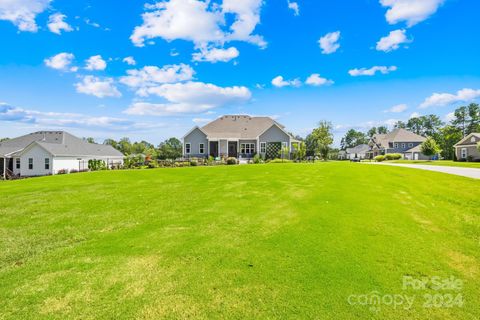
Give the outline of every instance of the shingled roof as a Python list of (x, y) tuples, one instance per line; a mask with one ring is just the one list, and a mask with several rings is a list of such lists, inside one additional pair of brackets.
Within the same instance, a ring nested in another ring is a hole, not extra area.
[(225, 115), (209, 123), (200, 129), (211, 139), (229, 138), (236, 139), (255, 139), (264, 132), (274, 125), (279, 126), (283, 131), (285, 127), (269, 117), (253, 117), (246, 115)]
[(373, 136), (373, 139), (378, 146), (385, 148), (389, 148), (389, 143), (410, 142), (425, 142), (426, 138), (417, 134), (401, 128), (398, 128), (386, 134), (377, 134)]
[(62, 131), (40, 131), (16, 138), (4, 141), (0, 143), (0, 156), (11, 156), (20, 154), (24, 149), (34, 143), (38, 144), (54, 156), (91, 156), (114, 157), (123, 157), (123, 154), (111, 146), (99, 144), (89, 143), (66, 132)]

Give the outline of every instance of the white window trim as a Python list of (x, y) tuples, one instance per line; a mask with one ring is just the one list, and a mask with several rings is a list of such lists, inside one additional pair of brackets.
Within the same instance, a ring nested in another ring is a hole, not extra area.
[(199, 143), (199, 154), (205, 154), (205, 144), (203, 143)]
[[(44, 161), (45, 167), (44, 165), (45, 169), (46, 170), (50, 170), (50, 160), (49, 158), (45, 158), (45, 163)], [(47, 167), (48, 165), (48, 169)]]
[(409, 147), (413, 147), (413, 143), (409, 143), (408, 145)]
[(461, 151), (461, 159), (466, 159), (468, 156), (468, 152), (467, 148), (462, 148)]
[[(190, 154), (191, 152), (191, 143), (185, 143), (185, 154)], [(188, 149), (188, 153), (187, 151)]]
[(15, 165), (16, 169), (21, 169), (21, 162), (20, 158), (16, 158), (16, 160)]
[[(241, 143), (240, 146), (240, 153), (243, 154), (251, 155), (255, 153), (255, 143)], [(249, 152), (246, 151), (248, 150)]]
[(399, 148), (399, 144), (398, 143), (394, 143), (394, 147), (395, 149)]
[(406, 144), (404, 143), (402, 143), (402, 148), (405, 148), (406, 146)]
[[(32, 158), (28, 158), (28, 168), (29, 170), (33, 170), (34, 164), (34, 159)], [(30, 166), (31, 164), (31, 168)]]
[(265, 142), (260, 142), (260, 153), (266, 153), (267, 147), (267, 143)]

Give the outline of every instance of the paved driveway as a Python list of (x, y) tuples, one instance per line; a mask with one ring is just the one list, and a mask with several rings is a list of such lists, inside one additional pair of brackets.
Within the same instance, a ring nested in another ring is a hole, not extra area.
[(454, 167), (442, 166), (428, 165), (406, 164), (383, 163), (372, 163), (373, 164), (384, 165), (411, 168), (440, 172), (450, 174), (467, 177), (476, 179), (480, 179), (480, 169), (476, 168)]

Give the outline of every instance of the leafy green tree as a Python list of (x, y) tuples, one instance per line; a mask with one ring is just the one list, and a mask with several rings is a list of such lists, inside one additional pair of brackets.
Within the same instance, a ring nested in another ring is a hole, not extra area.
[(121, 138), (117, 145), (117, 149), (125, 155), (130, 155), (133, 153), (132, 150), (132, 144), (129, 138), (127, 137)]
[(373, 128), (369, 129), (367, 133), (368, 137), (372, 138), (376, 133), (377, 135), (377, 128), (375, 127), (371, 127)]
[(313, 156), (315, 156), (317, 148), (317, 141), (316, 141), (314, 136), (312, 132), (311, 134), (307, 135), (306, 140), (305, 138), (306, 151), (306, 155), (310, 157)]
[(414, 117), (409, 119), (406, 125), (407, 130), (419, 135), (422, 134), (423, 124), (422, 119), (421, 119), (418, 117)]
[(303, 161), (305, 159), (307, 151), (306, 144), (306, 143), (302, 141), (298, 145), (297, 156), (298, 160)]
[(468, 118), (468, 111), (467, 107), (463, 106), (458, 108), (454, 111), (454, 118), (451, 122), (453, 125), (460, 129), (462, 133), (462, 137), (466, 137)]
[(427, 156), (432, 157), (438, 154), (442, 151), (435, 140), (431, 137), (428, 137), (421, 145), (421, 152)]
[(405, 129), (406, 129), (407, 125), (405, 122), (401, 121), (397, 121), (394, 125), (394, 129), (400, 129), (398, 128)]
[(381, 134), (387, 134), (388, 132), (388, 128), (385, 126), (381, 126), (377, 128), (378, 133)]
[(467, 135), (471, 133), (476, 132), (480, 127), (480, 107), (479, 105), (475, 103), (471, 103), (468, 107), (468, 113), (469, 119), (467, 127), (467, 131), (466, 133)]
[(161, 143), (158, 147), (158, 158), (163, 160), (172, 159), (176, 159), (182, 157), (183, 152), (182, 151), (183, 147), (181, 141), (178, 139), (173, 137), (173, 138), (168, 139)]
[(96, 142), (94, 138), (92, 137), (86, 137), (88, 138), (83, 138), (84, 141), (90, 143), (95, 144)]
[(438, 116), (433, 114), (429, 114), (431, 115), (422, 116), (420, 117), (421, 123), (422, 129), (421, 127), (421, 132), (420, 134), (424, 136), (430, 136), (435, 138), (439, 132), (440, 129), (444, 124)]
[(361, 144), (365, 144), (369, 141), (368, 140), (365, 134), (359, 131), (353, 130), (355, 129), (349, 129), (341, 141), (341, 149), (343, 150), (357, 146)]
[(0, 142), (6, 141), (11, 139), (9, 138), (0, 138)]
[(333, 137), (332, 128), (333, 128), (331, 123), (327, 121), (320, 121), (318, 128), (314, 129), (312, 133), (314, 141), (315, 141), (316, 147), (315, 153), (321, 155), (323, 160), (327, 160), (330, 151), (330, 147), (333, 143)]
[(104, 140), (103, 144), (105, 145), (109, 145), (116, 149), (118, 149), (118, 145), (117, 141), (116, 141), (113, 139), (107, 139), (105, 140)]
[(442, 150), (441, 154), (445, 159), (450, 160), (454, 160), (455, 156), (455, 152), (454, 147), (455, 144), (462, 139), (462, 131), (455, 126), (451, 125), (447, 125), (439, 129), (438, 140), (436, 139), (440, 146)]

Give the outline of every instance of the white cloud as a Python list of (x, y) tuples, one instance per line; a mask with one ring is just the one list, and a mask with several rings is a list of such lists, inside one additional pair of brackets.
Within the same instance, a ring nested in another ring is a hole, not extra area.
[(355, 69), (349, 70), (349, 74), (354, 77), (359, 76), (373, 76), (378, 72), (382, 73), (383, 74), (387, 74), (389, 73), (397, 70), (397, 66), (389, 66), (391, 67), (383, 66), (374, 66), (374, 67), (367, 69), (368, 68)]
[(273, 85), (280, 88), (290, 86), (294, 87), (298, 87), (301, 86), (301, 82), (299, 79), (287, 80), (284, 79), (283, 76), (277, 76), (271, 81), (272, 85)]
[(445, 93), (434, 93), (429, 97), (425, 99), (423, 103), (418, 107), (422, 109), (437, 106), (445, 106), (453, 104), (459, 102), (467, 102), (472, 101), (480, 97), (480, 89), (476, 90), (467, 88), (460, 90), (455, 94)]
[(36, 16), (46, 10), (52, 0), (2, 0), (0, 3), (0, 20), (6, 20), (12, 22), (21, 31), (25, 31), (34, 32), (38, 31), (38, 27), (35, 20)]
[(214, 119), (206, 118), (196, 118), (192, 119), (193, 122), (197, 124), (204, 124), (212, 121)]
[(340, 48), (340, 44), (338, 42), (340, 38), (341, 34), (340, 30), (335, 32), (331, 32), (320, 38), (319, 43), (321, 49), (323, 54), (331, 54), (335, 52)]
[(245, 87), (233, 86), (235, 87), (219, 87), (215, 85), (199, 82), (185, 82), (187, 83), (164, 84), (159, 86), (147, 88), (146, 91), (149, 95), (155, 95), (163, 98), (168, 101), (165, 103), (159, 103), (137, 102), (131, 105), (124, 113), (135, 115), (151, 115), (160, 116), (189, 113), (201, 113), (216, 108), (234, 104), (244, 103), (251, 99), (251, 92)]
[(107, 64), (105, 60), (104, 61), (100, 54), (95, 56), (91, 56), (87, 61), (86, 59), (86, 65), (85, 69), (88, 70), (105, 70), (107, 66)]
[(410, 114), (409, 119), (421, 117), (422, 116), (421, 114), (417, 112), (412, 112), (414, 113)]
[(409, 107), (405, 104), (398, 104), (400, 105), (396, 105), (387, 110), (386, 110), (383, 112), (390, 113), (401, 113), (407, 110), (408, 108)]
[(77, 71), (78, 67), (70, 67), (75, 57), (72, 53), (63, 52), (65, 53), (60, 53), (44, 60), (45, 65), (51, 68), (64, 71), (73, 71), (73, 72)]
[(161, 68), (154, 66), (146, 66), (141, 69), (135, 70), (127, 70), (128, 75), (120, 78), (120, 82), (132, 88), (137, 89), (137, 94), (142, 95), (146, 94), (146, 89), (150, 87), (154, 87), (160, 84), (173, 83), (192, 80), (195, 72), (189, 65), (183, 64), (177, 65), (167, 65)]
[(446, 115), (445, 116), (445, 120), (449, 122), (453, 121), (455, 118), (455, 113), (453, 112), (451, 112)]
[(134, 66), (135, 64), (136, 66), (136, 62), (134, 58), (135, 57), (129, 56), (127, 57), (125, 57), (122, 61), (127, 64), (130, 65)]
[(99, 98), (112, 97), (121, 97), (121, 94), (115, 86), (112, 78), (107, 78), (101, 79), (97, 77), (91, 76), (84, 76), (81, 82), (75, 84), (76, 89), (78, 93), (81, 93), (95, 96)]
[(408, 43), (412, 42), (412, 40), (408, 39), (406, 35), (406, 30), (404, 29), (398, 29), (400, 30), (395, 30), (390, 32), (388, 36), (384, 37), (383, 37), (378, 41), (376, 46), (376, 50), (381, 51), (388, 52), (399, 49), (401, 44)]
[(317, 86), (330, 85), (334, 83), (334, 81), (321, 77), (320, 74), (312, 74), (307, 78), (305, 83), (308, 85), (315, 86)]
[(205, 61), (213, 63), (220, 62), (227, 62), (238, 57), (239, 56), (239, 52), (235, 47), (231, 47), (227, 49), (216, 48), (208, 49), (201, 49), (200, 52), (194, 53), (192, 57), (194, 61)]
[(293, 10), (295, 16), (299, 16), (300, 15), (300, 11), (299, 6), (297, 2), (291, 2), (288, 0), (287, 0), (288, 6), (289, 9)]
[(444, 3), (444, 0), (380, 0), (381, 5), (389, 8), (386, 13), (386, 20), (391, 24), (395, 24), (404, 21), (406, 22), (408, 27), (410, 27), (425, 20), (435, 13), (439, 7)]
[(73, 29), (68, 23), (64, 21), (67, 17), (66, 15), (60, 13), (56, 13), (52, 15), (50, 15), (49, 20), (47, 25), (50, 31), (59, 35), (61, 34), (62, 30), (66, 32), (70, 32), (74, 30)]
[[(212, 4), (208, 1), (192, 0), (170, 0), (144, 6), (148, 11), (142, 15), (143, 24), (136, 27), (130, 38), (135, 45), (142, 47), (146, 40), (159, 37), (169, 41), (180, 39), (194, 42), (196, 47), (203, 47), (211, 43), (220, 44), (230, 41), (247, 41), (265, 48), (266, 44), (261, 36), (252, 34), (260, 21), (260, 12), (263, 0), (246, 0), (242, 1), (232, 0), (224, 0), (222, 6)], [(229, 27), (229, 31), (225, 32), (221, 29), (225, 26), (227, 14), (232, 14), (236, 17)]]

